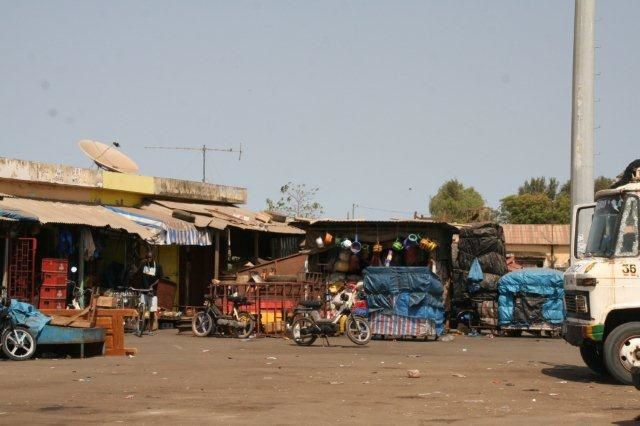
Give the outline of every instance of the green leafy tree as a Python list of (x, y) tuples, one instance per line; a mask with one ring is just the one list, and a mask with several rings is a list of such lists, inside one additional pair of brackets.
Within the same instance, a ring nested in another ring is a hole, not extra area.
[(429, 206), (430, 214), (434, 217), (444, 221), (464, 223), (475, 220), (488, 220), (488, 216), (492, 215), (491, 210), (485, 207), (485, 203), (481, 195), (472, 187), (466, 187), (455, 178), (444, 183), (439, 189), (435, 196), (430, 198)]
[(555, 200), (551, 200), (546, 193), (537, 193), (533, 194), (513, 195), (501, 199), (501, 220), (507, 223), (520, 224), (558, 224), (569, 223), (570, 217), (569, 213), (570, 209), (570, 204), (569, 197), (562, 195), (558, 196)]
[(505, 197), (501, 200), (500, 215), (503, 222), (518, 224), (556, 224), (569, 223), (570, 217), (570, 202), (568, 184), (563, 185), (559, 190), (559, 181), (555, 178), (536, 177), (528, 180), (518, 189), (518, 194)]
[(314, 200), (320, 188), (316, 187), (309, 188), (304, 184), (296, 184), (289, 182), (280, 188), (280, 198), (276, 201), (269, 199), (266, 200), (268, 210), (282, 213), (288, 216), (296, 217), (317, 218), (324, 212), (323, 206), (318, 202)]
[(532, 178), (528, 180), (519, 188), (518, 193), (519, 195), (530, 194), (546, 194), (551, 200), (555, 199), (558, 193), (559, 181), (555, 178), (550, 178), (548, 182), (545, 177), (540, 177), (536, 178)]
[[(594, 194), (599, 191), (604, 189), (608, 189), (614, 184), (616, 180), (614, 179), (603, 176), (598, 176), (594, 181)], [(571, 187), (571, 181), (569, 180), (561, 187), (560, 192), (570, 197)]]

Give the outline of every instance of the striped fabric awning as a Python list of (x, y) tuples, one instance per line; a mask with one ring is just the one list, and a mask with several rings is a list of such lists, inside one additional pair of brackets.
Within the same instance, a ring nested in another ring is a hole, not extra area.
[(207, 229), (199, 229), (190, 223), (173, 218), (160, 218), (152, 213), (138, 209), (132, 208), (122, 208), (110, 206), (105, 206), (110, 210), (140, 225), (160, 231), (163, 238), (159, 238), (154, 243), (158, 245), (183, 245), (206, 246), (212, 245), (210, 233)]

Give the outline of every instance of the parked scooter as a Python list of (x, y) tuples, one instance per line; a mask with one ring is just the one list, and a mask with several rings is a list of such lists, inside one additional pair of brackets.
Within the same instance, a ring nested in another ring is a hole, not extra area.
[(227, 297), (227, 300), (233, 304), (233, 310), (232, 314), (228, 315), (223, 314), (220, 309), (216, 306), (215, 302), (216, 296), (205, 295), (205, 310), (197, 313), (192, 320), (192, 330), (194, 334), (199, 337), (205, 337), (211, 334), (216, 333), (232, 335), (239, 338), (248, 338), (254, 330), (256, 325), (256, 321), (253, 315), (245, 311), (241, 311), (240, 308), (251, 304), (246, 297), (235, 294)]
[(318, 337), (324, 338), (329, 347), (328, 337), (339, 335), (341, 318), (346, 317), (345, 333), (352, 342), (358, 345), (365, 345), (370, 341), (372, 336), (368, 320), (361, 316), (354, 315), (351, 310), (355, 300), (356, 286), (347, 286), (336, 295), (331, 302), (337, 310), (331, 318), (321, 318), (319, 310), (323, 303), (319, 301), (300, 301), (298, 306), (295, 310), (295, 317), (291, 325), (291, 334), (295, 343), (302, 346), (312, 345)]
[(36, 339), (27, 327), (15, 324), (13, 319), (9, 312), (10, 302), (9, 298), (3, 298), (0, 303), (0, 328), (1, 332), (0, 343), (3, 353), (9, 358), (13, 360), (20, 361), (29, 359), (34, 355), (36, 348)]

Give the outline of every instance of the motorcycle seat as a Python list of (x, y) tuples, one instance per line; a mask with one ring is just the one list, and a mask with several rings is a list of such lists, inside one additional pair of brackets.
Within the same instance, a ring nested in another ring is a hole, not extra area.
[(249, 302), (246, 296), (228, 296), (227, 300), (238, 305), (248, 305), (252, 303), (250, 302)]
[(300, 300), (298, 305), (304, 306), (302, 307), (313, 309), (317, 309), (321, 307), (322, 305), (322, 301), (316, 300)]

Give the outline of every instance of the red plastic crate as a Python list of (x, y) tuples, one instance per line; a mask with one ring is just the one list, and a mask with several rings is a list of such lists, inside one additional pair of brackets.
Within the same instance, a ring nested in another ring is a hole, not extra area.
[(67, 282), (67, 275), (62, 273), (56, 273), (44, 272), (42, 275), (42, 284), (50, 286), (66, 286)]
[(40, 298), (39, 304), (38, 308), (42, 310), (43, 309), (64, 309), (66, 308), (66, 304), (65, 300), (48, 299), (44, 299)]
[(43, 285), (40, 290), (40, 300), (46, 299), (55, 300), (63, 300), (63, 304), (66, 299), (67, 293), (66, 287), (52, 286)]
[(68, 262), (66, 259), (46, 258), (42, 258), (41, 270), (42, 272), (63, 273), (66, 275), (68, 271)]

